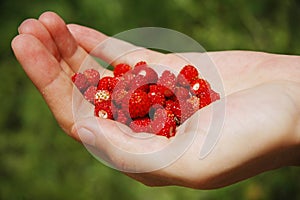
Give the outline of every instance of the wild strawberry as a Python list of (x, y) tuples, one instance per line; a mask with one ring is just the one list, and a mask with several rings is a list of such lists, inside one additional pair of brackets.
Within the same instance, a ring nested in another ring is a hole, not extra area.
[(152, 106), (156, 104), (163, 106), (165, 105), (165, 101), (166, 101), (165, 97), (161, 92), (151, 91), (148, 94), (148, 95), (151, 105)]
[(150, 123), (151, 125), (151, 120), (147, 117), (143, 117), (145, 118), (139, 118), (134, 120), (130, 123), (130, 127), (133, 131), (138, 133), (141, 132), (151, 132), (151, 128)]
[(206, 80), (198, 78), (194, 80), (193, 80), (190, 85), (191, 91), (192, 93), (198, 96), (203, 92), (208, 92), (210, 91), (210, 87), (209, 83)]
[(120, 123), (128, 125), (128, 124), (131, 120), (125, 113), (123, 110), (118, 110), (117, 114), (116, 121), (120, 122)]
[(176, 80), (176, 76), (171, 72), (167, 70), (165, 70), (162, 74), (160, 78), (158, 79), (157, 84), (159, 86), (164, 86), (161, 88), (165, 91), (163, 93), (166, 97), (170, 97), (175, 94), (173, 93), (175, 89)]
[(136, 63), (134, 67), (145, 66), (148, 64), (144, 61), (139, 61), (141, 62)]
[(93, 86), (89, 86), (88, 88), (84, 93), (84, 98), (90, 102), (90, 103), (94, 104), (94, 101), (95, 95), (97, 91), (97, 87), (96, 87), (92, 85)]
[(210, 103), (220, 99), (220, 95), (214, 91), (210, 88), (210, 84), (205, 80), (201, 79), (197, 79), (193, 81), (191, 85), (191, 92), (195, 94), (196, 96), (200, 98), (200, 107), (198, 108), (202, 108), (210, 104)]
[(149, 93), (152, 93), (159, 94), (157, 93), (164, 94), (164, 89), (160, 86), (156, 84), (153, 84), (149, 86)]
[(208, 105), (212, 102), (211, 100), (211, 96), (209, 91), (204, 91), (199, 94), (201, 95), (198, 95), (199, 99), (200, 99), (200, 103), (199, 108), (202, 108)]
[(181, 123), (182, 123), (188, 119), (190, 117), (198, 110), (199, 110), (200, 104), (200, 99), (198, 97), (194, 96), (193, 96), (190, 98), (185, 102), (183, 102), (180, 104), (181, 108)]
[(129, 71), (126, 73), (121, 77), (121, 81), (122, 81), (127, 84), (129, 84), (134, 78), (136, 76), (133, 72), (133, 70)]
[(130, 84), (130, 85), (128, 89), (131, 90), (135, 90), (137, 89), (147, 92), (149, 91), (149, 85), (147, 79), (142, 75), (138, 74), (138, 76), (137, 74), (129, 84)]
[(187, 65), (183, 67), (177, 77), (177, 84), (184, 87), (190, 86), (188, 85), (194, 80), (198, 78), (199, 74), (197, 68), (191, 65)]
[(112, 77), (106, 76), (108, 77), (104, 77), (99, 80), (97, 88), (99, 90), (107, 90), (111, 92), (112, 92), (119, 81), (120, 79), (117, 77)]
[(115, 77), (119, 77), (124, 75), (126, 73), (131, 70), (131, 66), (128, 66), (130, 65), (123, 63), (119, 63), (121, 64), (117, 64), (114, 69), (113, 72)]
[(176, 132), (176, 122), (174, 118), (175, 117), (173, 113), (169, 110), (161, 109), (157, 109), (154, 115), (154, 118), (151, 124), (152, 130), (154, 134), (164, 136), (169, 138), (170, 137), (174, 136)]
[(75, 73), (71, 78), (72, 81), (75, 85), (82, 93), (88, 88), (89, 84), (87, 79), (85, 75), (81, 73)]
[(153, 69), (149, 67), (145, 70), (146, 74), (145, 76), (149, 84), (150, 83), (156, 83), (158, 79), (158, 75), (156, 71)]
[(95, 116), (106, 119), (113, 119), (113, 114), (111, 108), (111, 101), (105, 101), (95, 104), (95, 107), (94, 112)]
[(177, 99), (183, 101), (187, 100), (191, 96), (189, 90), (183, 87), (178, 86), (178, 87), (175, 88), (175, 98), (176, 96), (175, 100)]
[(94, 104), (96, 104), (106, 101), (110, 101), (111, 99), (111, 93), (107, 90), (97, 90), (94, 96)]
[(170, 100), (166, 101), (166, 105), (165, 108), (167, 110), (169, 110), (173, 113), (175, 117), (174, 118), (176, 122), (176, 124), (179, 124), (177, 125), (181, 124), (181, 107), (179, 101), (177, 100), (175, 101)]
[(112, 94), (112, 100), (116, 105), (120, 107), (122, 103), (122, 102), (128, 93), (125, 89), (120, 89), (117, 87), (116, 87)]
[[(122, 109), (128, 112), (129, 112), (130, 117), (134, 119), (134, 118), (143, 117), (147, 115), (149, 111), (151, 105), (147, 93), (141, 90), (136, 90), (133, 92), (131, 92), (127, 94), (127, 97), (125, 97), (123, 102), (122, 105)], [(128, 98), (129, 96), (129, 100), (127, 100)]]
[(118, 111), (120, 110), (118, 106), (117, 106), (111, 101), (110, 100), (111, 104), (111, 111), (113, 115), (113, 119), (116, 120), (118, 115)]
[(145, 77), (148, 83), (156, 83), (158, 79), (158, 75), (156, 71), (145, 64), (141, 64), (136, 66), (135, 67), (132, 71), (132, 73), (136, 75), (140, 75)]
[(216, 101), (220, 99), (220, 94), (211, 89), (210, 91), (211, 101), (212, 102)]
[(100, 79), (100, 75), (98, 71), (94, 69), (88, 69), (83, 72), (83, 73), (86, 77), (90, 85), (94, 86), (98, 86), (97, 85)]

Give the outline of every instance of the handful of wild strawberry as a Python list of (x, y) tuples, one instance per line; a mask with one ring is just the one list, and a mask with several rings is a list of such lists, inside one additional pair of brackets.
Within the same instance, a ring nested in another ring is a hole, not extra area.
[(148, 66), (146, 62), (142, 61), (136, 64), (133, 68), (127, 64), (123, 63), (116, 65), (113, 72), (115, 76), (111, 77), (107, 76), (100, 79), (100, 75), (98, 71), (94, 69), (90, 69), (86, 70), (82, 73), (77, 73), (72, 76), (72, 81), (90, 103), (94, 104), (94, 112), (95, 116), (107, 119), (111, 119), (127, 125), (135, 132), (146, 132), (164, 136), (168, 138), (176, 135), (176, 127), (184, 122), (198, 110), (219, 99), (220, 95), (212, 89), (207, 81), (199, 77), (198, 69), (191, 65), (185, 65), (177, 76), (170, 71), (166, 70), (159, 76), (157, 72)]

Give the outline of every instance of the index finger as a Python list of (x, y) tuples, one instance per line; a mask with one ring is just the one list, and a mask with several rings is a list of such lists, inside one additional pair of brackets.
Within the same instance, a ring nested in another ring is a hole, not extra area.
[(142, 47), (136, 46), (128, 42), (108, 36), (102, 33), (90, 28), (74, 24), (69, 24), (68, 27), (70, 31), (76, 40), (86, 51), (95, 56), (114, 66), (119, 63), (123, 62), (128, 64), (133, 65), (142, 60), (148, 62), (152, 62), (155, 60), (159, 60), (163, 54), (147, 49)]

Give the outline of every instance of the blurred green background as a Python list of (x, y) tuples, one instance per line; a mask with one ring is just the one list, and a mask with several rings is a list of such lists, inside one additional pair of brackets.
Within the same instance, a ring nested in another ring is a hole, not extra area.
[(236, 0), (211, 1), (183, 0), (78, 0), (22, 0), (1, 0), (0, 35), (0, 110), (0, 199), (70, 199), (74, 200), (83, 199), (160, 199), (164, 200), (179, 199), (247, 199), (251, 200), (260, 199), (300, 199), (300, 168), (292, 167), (265, 173), (237, 184), (216, 190), (203, 191), (177, 187), (149, 188), (101, 164), (90, 155), (85, 148), (65, 135), (58, 126), (52, 115), (40, 96), (15, 59), (10, 48), (10, 42), (17, 33), (17, 27), (25, 19), (30, 17), (37, 18), (43, 11), (50, 10), (57, 12), (69, 23), (77, 23), (92, 27), (110, 35), (134, 28), (148, 26), (166, 27), (184, 33), (200, 42), (207, 51), (235, 49), (253, 50), (287, 54), (300, 54), (300, 2), (295, 0), (254, 0), (250, 1)]

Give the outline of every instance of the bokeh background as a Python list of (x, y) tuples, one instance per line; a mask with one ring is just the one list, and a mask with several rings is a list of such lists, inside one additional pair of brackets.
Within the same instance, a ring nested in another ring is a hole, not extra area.
[(294, 167), (285, 168), (265, 173), (242, 182), (221, 189), (205, 191), (176, 187), (152, 188), (143, 185), (100, 163), (91, 156), (83, 146), (66, 136), (58, 126), (43, 100), (29, 80), (16, 60), (11, 50), (10, 43), (12, 39), (17, 33), (17, 27), (26, 18), (36, 18), (43, 12), (47, 10), (55, 11), (63, 17), (67, 23), (77, 23), (95, 28), (109, 35), (113, 35), (126, 30), (139, 27), (152, 26), (170, 28), (181, 32), (199, 41), (207, 51), (238, 49), (270, 52), (284, 54), (300, 54), (300, 2), (296, 0), (229, 0), (217, 1), (183, 0), (54, 0), (12, 0), (6, 1), (0, 0), (0, 10), (0, 122), (0, 199), (44, 199), (70, 199), (74, 200), (85, 199), (157, 199), (161, 200), (192, 199), (244, 199), (248, 200), (265, 199), (275, 200), (280, 199), (300, 199), (300, 168)]

